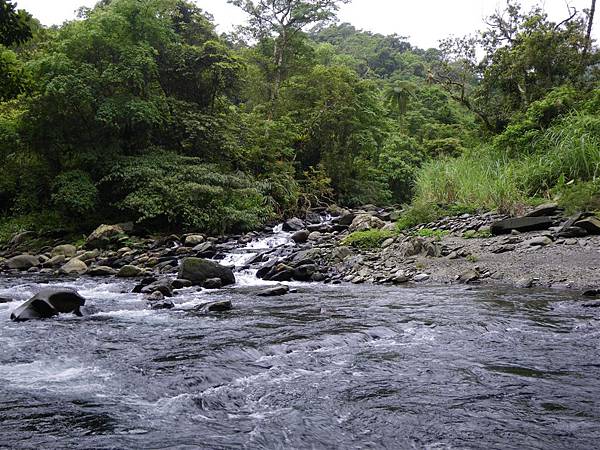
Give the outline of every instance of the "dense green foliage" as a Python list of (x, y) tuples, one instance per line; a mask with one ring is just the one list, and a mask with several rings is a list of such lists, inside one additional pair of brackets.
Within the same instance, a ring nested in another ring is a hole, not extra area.
[(88, 228), (99, 222), (132, 220), (148, 230), (194, 230), (217, 233), (252, 229), (277, 216), (289, 215), (326, 201), (352, 206), (368, 203), (388, 204), (413, 202), (413, 206), (401, 220), (400, 228), (435, 219), (440, 214), (486, 208), (513, 209), (533, 199), (559, 197), (578, 207), (597, 207), (600, 132), (597, 51), (588, 45), (586, 16), (576, 15), (561, 24), (552, 23), (539, 8), (527, 13), (511, 0), (505, 15), (492, 16), (487, 31), (469, 38), (446, 40), (439, 49), (419, 50), (398, 35), (385, 36), (357, 30), (349, 24), (331, 24), (336, 8), (346, 0), (231, 1), (250, 13), (252, 28), (219, 37), (209, 16), (186, 0), (102, 0), (93, 8), (81, 8), (79, 19), (55, 28), (44, 28), (5, 0), (0, 0), (0, 6), (10, 12), (0, 24), (0, 208), (8, 231), (37, 217), (62, 228)]

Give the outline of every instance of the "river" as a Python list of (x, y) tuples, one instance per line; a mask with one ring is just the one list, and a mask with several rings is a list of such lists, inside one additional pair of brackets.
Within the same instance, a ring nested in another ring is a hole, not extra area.
[[(134, 281), (83, 278), (72, 280), (3, 277), (0, 281), (0, 296), (15, 297), (15, 302), (0, 304), (0, 448), (65, 449), (256, 449), (569, 448), (597, 448), (600, 437), (600, 309), (583, 307), (578, 295), (553, 291), (529, 291), (430, 285), (398, 287), (363, 285), (292, 284), (296, 291), (283, 297), (261, 298), (254, 295), (262, 282), (252, 278), (252, 273), (240, 273), (239, 285), (216, 291), (182, 290), (174, 298), (175, 310), (149, 311), (141, 294), (130, 294)], [(19, 323), (9, 322), (10, 311), (46, 284), (75, 287), (87, 299), (88, 313), (82, 318), (66, 315), (50, 320)], [(200, 315), (192, 307), (209, 299), (231, 299), (233, 311)]]

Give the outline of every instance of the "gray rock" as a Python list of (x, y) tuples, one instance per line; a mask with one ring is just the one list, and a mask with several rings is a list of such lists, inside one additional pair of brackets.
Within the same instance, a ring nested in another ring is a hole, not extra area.
[(317, 265), (311, 264), (304, 264), (294, 268), (293, 273), (293, 278), (298, 281), (310, 281), (313, 275), (318, 269)]
[(162, 299), (164, 300), (150, 302), (150, 308), (153, 310), (171, 309), (175, 306), (173, 302), (171, 300), (167, 299)]
[(144, 270), (136, 266), (132, 265), (124, 265), (124, 266), (120, 268), (117, 274), (117, 277), (128, 278), (138, 277), (144, 273)]
[(116, 275), (117, 271), (114, 269), (110, 267), (106, 266), (94, 266), (88, 270), (87, 275), (94, 276), (109, 276)]
[(33, 267), (38, 267), (40, 263), (39, 257), (27, 254), (23, 254), (11, 258), (5, 261), (5, 265), (10, 269), (27, 270)]
[(386, 225), (384, 221), (372, 215), (368, 214), (360, 214), (355, 217), (350, 226), (349, 229), (350, 232), (363, 231), (374, 229), (381, 229)]
[(153, 282), (145, 286), (141, 289), (141, 293), (146, 294), (152, 294), (156, 292), (160, 292), (162, 296), (167, 297), (172, 297), (173, 295), (171, 283), (170, 279), (162, 279)]
[(210, 278), (205, 281), (202, 285), (203, 288), (208, 289), (218, 289), (222, 288), (223, 284), (221, 279), (219, 278)]
[(195, 285), (201, 285), (207, 280), (211, 278), (220, 278), (223, 286), (229, 285), (235, 283), (235, 277), (232, 270), (228, 267), (222, 266), (212, 261), (200, 258), (184, 258), (181, 263), (178, 276), (179, 279), (187, 279)]
[(539, 206), (529, 213), (524, 216), (527, 217), (531, 217), (550, 216), (554, 215), (557, 211), (559, 207), (557, 203), (548, 203)]
[(406, 283), (410, 281), (410, 277), (402, 270), (398, 270), (394, 275), (391, 281), (395, 284), (402, 284)]
[(472, 283), (480, 279), (480, 275), (479, 272), (473, 269), (469, 269), (464, 272), (458, 277), (458, 281), (461, 283), (467, 284)]
[(216, 254), (216, 250), (214, 244), (211, 242), (205, 242), (199, 244), (192, 248), (192, 251), (201, 256), (213, 256)]
[(102, 224), (88, 236), (84, 245), (85, 248), (90, 249), (103, 249), (116, 244), (120, 237), (124, 236), (125, 232), (123, 228), (119, 225), (108, 225)]
[(323, 233), (316, 231), (314, 231), (309, 234), (308, 239), (310, 241), (317, 241), (321, 239), (323, 235), (321, 234)]
[(310, 233), (306, 230), (299, 230), (294, 233), (291, 237), (292, 240), (297, 243), (304, 243), (308, 240), (309, 236)]
[(523, 232), (541, 230), (545, 230), (551, 227), (553, 222), (552, 218), (544, 216), (539, 217), (527, 217), (511, 218), (496, 222), (491, 225), (491, 231), (493, 235), (509, 234), (514, 230), (519, 232)]
[(87, 265), (82, 261), (77, 258), (72, 258), (65, 264), (59, 269), (59, 273), (67, 275), (82, 275), (86, 273), (88, 269)]
[(418, 274), (413, 277), (413, 281), (418, 282), (422, 282), (428, 280), (430, 277), (430, 275), (423, 273), (419, 273), (421, 274)]
[(204, 242), (205, 241), (205, 237), (201, 235), (190, 235), (185, 238), (184, 245), (188, 247), (194, 247)]
[(61, 256), (61, 255), (65, 257), (66, 258), (71, 258), (76, 256), (77, 250), (75, 246), (68, 244), (64, 244), (66, 245), (61, 245), (54, 247), (51, 253), (51, 257)]
[(173, 289), (181, 289), (189, 287), (193, 286), (192, 285), (191, 281), (182, 279), (176, 279), (172, 281), (171, 286), (172, 284)]
[(205, 303), (197, 306), (194, 310), (201, 312), (221, 312), (228, 311), (232, 309), (232, 304), (230, 300), (221, 300), (223, 301), (218, 301)]
[(22, 321), (49, 318), (57, 315), (60, 313), (72, 313), (79, 316), (82, 315), (80, 309), (85, 303), (85, 299), (72, 289), (63, 288), (61, 289), (44, 289), (14, 310), (11, 315), (11, 320), (16, 321)]
[(533, 286), (535, 279), (529, 276), (525, 276), (516, 281), (518, 282), (514, 285), (518, 288), (525, 289), (531, 288)]
[(575, 222), (574, 226), (581, 228), (585, 230), (590, 234), (594, 234), (595, 235), (600, 234), (600, 219), (594, 216), (591, 216), (579, 221)]
[(64, 255), (60, 254), (51, 258), (43, 263), (43, 267), (50, 268), (57, 267), (62, 265), (66, 263), (66, 258)]
[(280, 296), (287, 294), (289, 291), (289, 287), (286, 285), (279, 284), (279, 285), (260, 291), (262, 292), (257, 293), (257, 296), (263, 297), (267, 297)]
[(147, 297), (148, 302), (163, 301), (165, 297), (160, 291), (153, 291), (155, 292), (151, 292)]
[(293, 231), (291, 232), (299, 231), (305, 229), (305, 225), (303, 221), (300, 219), (295, 217), (285, 221), (283, 225), (283, 230), (286, 231)]
[(553, 240), (546, 236), (539, 236), (530, 239), (524, 242), (524, 245), (529, 246), (546, 246), (552, 244)]
[(289, 281), (293, 278), (294, 274), (294, 268), (285, 264), (277, 264), (265, 277), (264, 279), (275, 281)]
[(353, 253), (349, 246), (341, 246), (333, 249), (331, 253), (331, 259), (335, 262), (341, 262), (352, 255)]
[(600, 297), (600, 289), (589, 289), (583, 293), (583, 296), (593, 298)]
[(100, 252), (96, 249), (92, 250), (86, 251), (77, 256), (77, 258), (85, 262), (87, 262), (93, 260), (99, 256)]

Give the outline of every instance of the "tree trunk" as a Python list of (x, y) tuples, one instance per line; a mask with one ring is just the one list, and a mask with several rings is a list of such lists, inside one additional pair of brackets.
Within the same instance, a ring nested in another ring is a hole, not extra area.
[(279, 39), (275, 42), (274, 51), (275, 70), (273, 83), (271, 90), (271, 99), (270, 97), (271, 105), (270, 118), (272, 118), (274, 114), (279, 94), (280, 87), (283, 77), (283, 70), (284, 58), (287, 45), (287, 35), (284, 29)]
[(592, 36), (593, 23), (596, 7), (596, 0), (592, 0), (589, 17), (587, 30), (585, 44), (582, 55), (582, 71), (586, 71), (585, 70), (587, 63), (588, 55), (591, 50), (592, 41), (591, 34)]

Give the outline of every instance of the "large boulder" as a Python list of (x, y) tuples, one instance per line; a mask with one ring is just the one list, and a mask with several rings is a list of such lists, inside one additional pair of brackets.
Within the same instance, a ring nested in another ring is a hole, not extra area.
[(213, 278), (220, 278), (222, 282), (223, 286), (233, 284), (235, 284), (235, 277), (232, 270), (215, 262), (200, 258), (191, 257), (185, 258), (181, 261), (178, 278), (188, 280), (195, 285), (202, 285), (207, 280)]
[(385, 226), (385, 222), (378, 218), (372, 215), (368, 214), (360, 214), (354, 218), (350, 226), (349, 231), (352, 232), (360, 231), (364, 231), (372, 229), (380, 229)]
[(70, 260), (59, 269), (59, 272), (66, 275), (82, 275), (86, 273), (88, 269), (87, 264), (77, 258), (73, 258)]
[(263, 297), (267, 297), (282, 296), (288, 293), (290, 289), (289, 290), (289, 286), (281, 284), (277, 285), (263, 290), (258, 293), (257, 292), (257, 296)]
[(84, 245), (85, 248), (90, 249), (96, 249), (94, 248), (102, 249), (107, 248), (115, 244), (125, 233), (124, 229), (119, 225), (108, 225), (102, 224), (88, 236)]
[(552, 217), (543, 216), (538, 217), (526, 217), (510, 218), (496, 222), (491, 225), (491, 233), (495, 235), (509, 234), (514, 230), (521, 232), (545, 230), (551, 227), (553, 223)]
[(38, 256), (29, 255), (24, 253), (23, 255), (19, 255), (6, 260), (5, 264), (9, 269), (26, 270), (32, 267), (36, 267), (40, 265), (40, 260)]
[(11, 320), (16, 321), (22, 321), (49, 318), (57, 315), (60, 313), (72, 313), (78, 316), (82, 315), (80, 309), (85, 303), (85, 300), (76, 290), (65, 288), (59, 289), (46, 289), (41, 291), (33, 297), (15, 309), (11, 315)]

